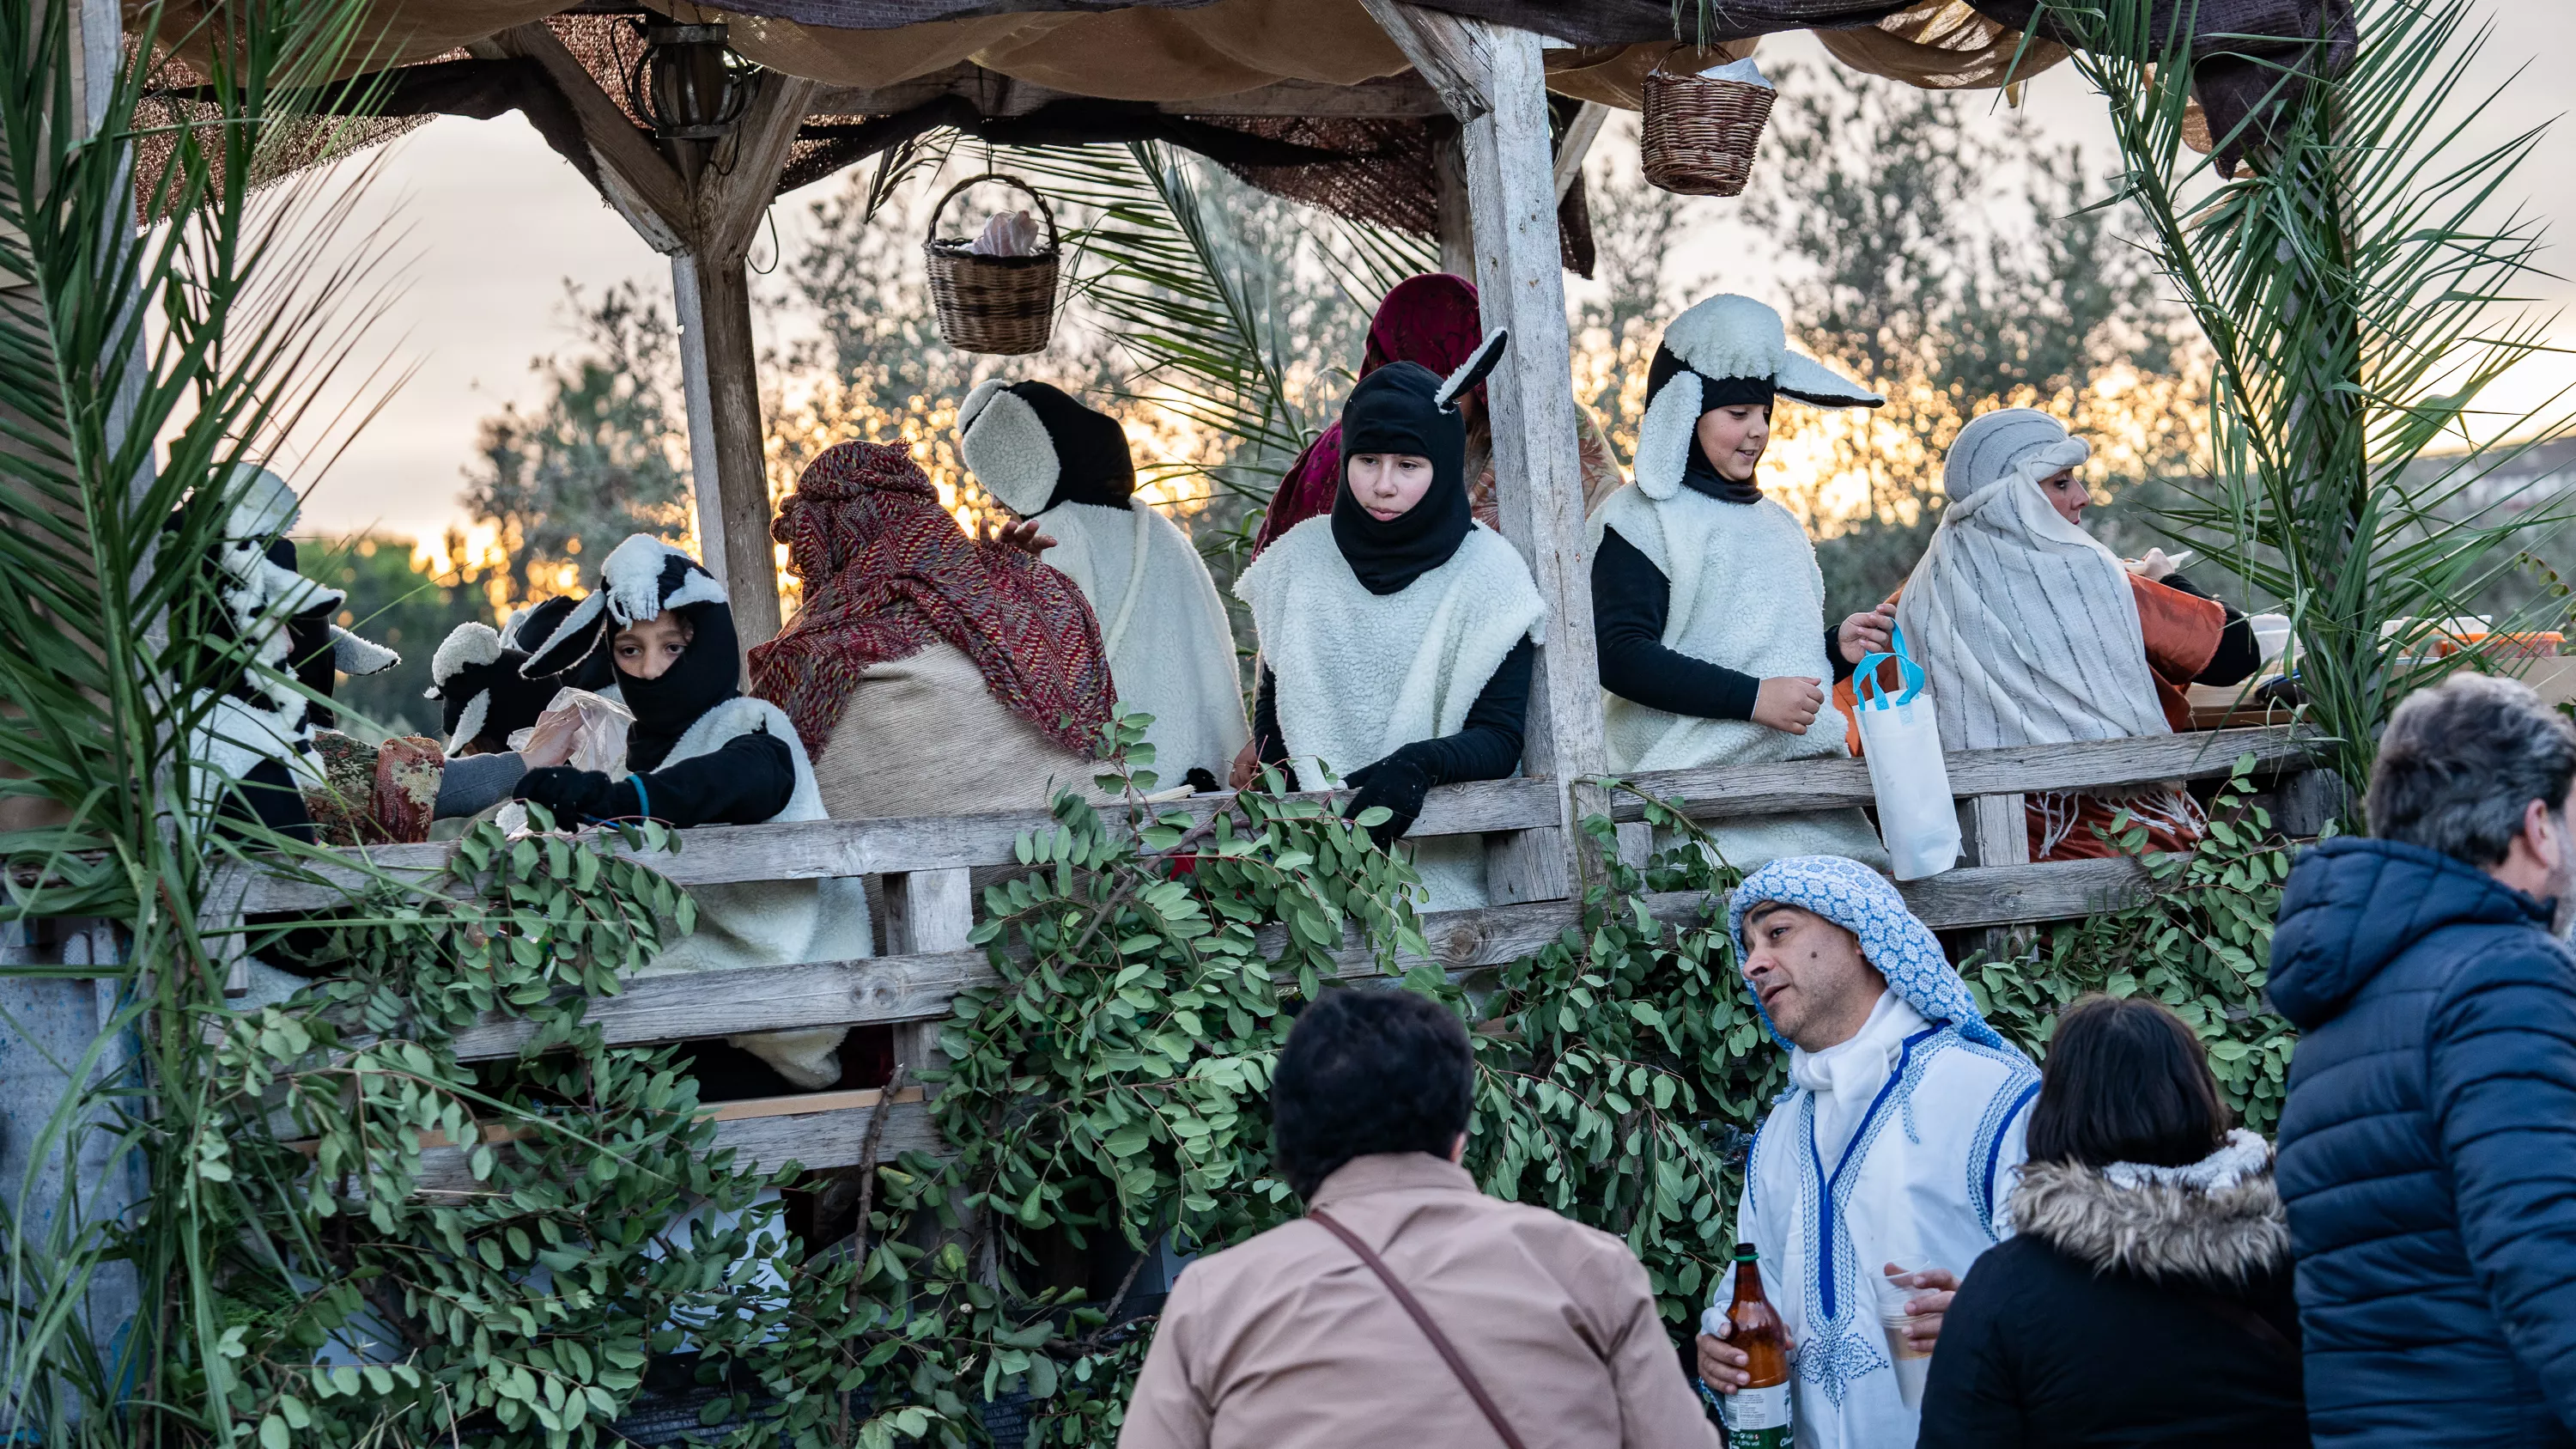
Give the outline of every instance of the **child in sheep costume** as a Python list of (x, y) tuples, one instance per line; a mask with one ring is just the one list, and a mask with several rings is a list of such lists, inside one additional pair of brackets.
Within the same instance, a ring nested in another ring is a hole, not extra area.
[(217, 641), (248, 646), (250, 661), (224, 690), (200, 693), (200, 720), (190, 734), (191, 792), (200, 807), (239, 810), (306, 842), (314, 839), (314, 821), (306, 799), (328, 790), (321, 736), (333, 720), (326, 701), (339, 673), (370, 675), (399, 663), (399, 656), (333, 623), (347, 596), (299, 574), (295, 544), (283, 536), (300, 516), (300, 500), (284, 479), (265, 469), (242, 464), (232, 475), (222, 533), (210, 559), (219, 609), (206, 631)]
[(1051, 543), (1045, 561), (1072, 578), (1093, 607), (1119, 702), (1154, 718), (1145, 738), (1155, 749), (1154, 768), (1167, 784), (1198, 771), (1202, 788), (1215, 788), (1248, 738), (1233, 637), (1224, 605), (1198, 552), (1178, 526), (1132, 495), (1136, 476), (1121, 425), (1046, 383), (992, 381), (979, 385), (961, 407), (958, 443), (961, 459), (986, 490), (1023, 519), (1038, 519)]
[[(1699, 303), (1670, 325), (1653, 362), (1632, 483), (1604, 500), (1589, 522), (1596, 637), (1605, 692), (1605, 746), (1611, 770), (1629, 772), (1846, 756), (1845, 722), (1823, 693), (1887, 635), (1883, 612), (1826, 625), (1822, 580), (1812, 546), (1798, 520), (1754, 482), (1775, 393), (1825, 407), (1877, 406), (1884, 400), (1788, 348), (1780, 315), (1750, 298), (1724, 294)], [(1822, 852), (1884, 863), (1886, 855), (1862, 812), (1848, 809), (1729, 822), (1710, 831), (1726, 862), (1748, 870), (1781, 856)]]
[[(1244, 571), (1235, 591), (1251, 608), (1264, 663), (1256, 704), (1257, 757), (1310, 787), (1322, 788), (1337, 774), (1354, 789), (1349, 814), (1383, 804), (1394, 816), (1375, 832), (1384, 844), (1410, 828), (1431, 785), (1507, 777), (1519, 767), (1529, 685), (1547, 611), (1525, 563), (1510, 545), (1472, 518), (1463, 469), (1466, 435), (1455, 400), (1494, 366), (1507, 335), (1496, 332), (1446, 381), (1415, 363), (1398, 363), (1376, 370), (1354, 387), (1341, 416), (1343, 479), (1332, 512), (1292, 527)], [(1434, 910), (1473, 907), (1487, 902), (1480, 837), (1445, 837), (1416, 846), (1415, 860)], [(1397, 473), (1428, 478), (1409, 509), (1382, 488)]]
[[(616, 776), (555, 765), (528, 770), (515, 787), (517, 797), (545, 805), (565, 825), (608, 819), (651, 818), (681, 827), (827, 819), (809, 760), (792, 724), (777, 705), (739, 693), (740, 656), (724, 587), (690, 556), (646, 535), (635, 535), (612, 552), (600, 571), (599, 584), (535, 650), (521, 671), (528, 678), (561, 674), (598, 651), (607, 652), (633, 719), (624, 770)], [(705, 886), (692, 891), (700, 909), (696, 932), (671, 944), (642, 974), (657, 975), (862, 957), (871, 954), (870, 926), (862, 883), (854, 878)], [(840, 1080), (838, 1050), (845, 1027), (729, 1037), (800, 1089), (820, 1089)]]

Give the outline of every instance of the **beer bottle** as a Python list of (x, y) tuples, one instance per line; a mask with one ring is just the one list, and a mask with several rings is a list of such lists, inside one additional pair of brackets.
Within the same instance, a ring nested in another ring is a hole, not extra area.
[(1722, 1412), (1729, 1449), (1789, 1449), (1793, 1442), (1792, 1399), (1787, 1337), (1783, 1322), (1765, 1296), (1755, 1245), (1740, 1242), (1735, 1249), (1735, 1290), (1727, 1314), (1731, 1329), (1728, 1343), (1746, 1353), (1749, 1382), (1723, 1401)]

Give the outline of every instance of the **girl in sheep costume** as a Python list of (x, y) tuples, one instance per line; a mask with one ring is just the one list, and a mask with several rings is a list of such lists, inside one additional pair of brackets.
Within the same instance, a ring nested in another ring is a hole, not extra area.
[[(601, 568), (598, 587), (540, 644), (521, 671), (529, 677), (559, 674), (606, 650), (633, 718), (624, 770), (615, 775), (555, 765), (529, 770), (516, 785), (517, 797), (545, 805), (563, 825), (610, 819), (651, 818), (681, 827), (827, 819), (809, 761), (792, 725), (777, 705), (739, 694), (740, 656), (723, 586), (690, 556), (646, 535), (622, 542)], [(863, 957), (871, 954), (870, 925), (860, 880), (751, 882), (697, 888), (698, 925), (643, 969), (646, 976)], [(845, 1027), (730, 1037), (799, 1088), (820, 1089), (840, 1080), (838, 1050)]]
[(1120, 703), (1154, 717), (1145, 740), (1155, 748), (1154, 767), (1164, 781), (1176, 783), (1187, 775), (1203, 789), (1214, 789), (1248, 738), (1233, 636), (1224, 606), (1198, 552), (1179, 527), (1133, 495), (1136, 475), (1120, 424), (1045, 383), (992, 381), (979, 385), (961, 407), (958, 443), (961, 458), (985, 489), (1016, 514), (1041, 524), (1047, 562), (1073, 579), (1093, 608)]
[[(1754, 482), (1776, 393), (1826, 407), (1877, 406), (1884, 400), (1788, 349), (1780, 315), (1748, 297), (1721, 294), (1694, 306), (1669, 327), (1652, 365), (1632, 484), (1606, 498), (1590, 519), (1596, 637), (1605, 697), (1605, 746), (1611, 770), (1629, 772), (1846, 756), (1845, 722), (1823, 691), (1888, 638), (1885, 610), (1826, 625), (1822, 582), (1812, 546), (1798, 520)], [(1859, 809), (1730, 821), (1709, 831), (1726, 862), (1747, 870), (1784, 855), (1829, 852), (1884, 864), (1885, 852)]]
[[(1543, 635), (1546, 608), (1519, 553), (1472, 517), (1463, 471), (1466, 436), (1455, 399), (1492, 369), (1507, 338), (1498, 332), (1445, 381), (1416, 363), (1396, 363), (1372, 373), (1355, 387), (1342, 412), (1343, 479), (1332, 513), (1292, 527), (1244, 571), (1235, 590), (1252, 611), (1264, 662), (1255, 711), (1257, 758), (1318, 789), (1337, 776), (1355, 789), (1348, 813), (1384, 805), (1394, 817), (1374, 831), (1384, 844), (1410, 828), (1431, 785), (1509, 776), (1518, 768), (1534, 652)], [(1486, 904), (1481, 839), (1451, 836), (1417, 846), (1415, 860), (1434, 910)]]
[(315, 830), (304, 797), (327, 789), (318, 737), (333, 721), (327, 701), (338, 673), (370, 675), (399, 663), (399, 656), (332, 623), (347, 596), (299, 574), (295, 545), (283, 536), (300, 516), (300, 500), (284, 479), (265, 469), (243, 464), (233, 472), (223, 529), (210, 561), (219, 611), (204, 630), (212, 639), (247, 646), (250, 657), (226, 688), (199, 694), (200, 717), (189, 739), (191, 793), (199, 807), (238, 810), (279, 831), (311, 842)]

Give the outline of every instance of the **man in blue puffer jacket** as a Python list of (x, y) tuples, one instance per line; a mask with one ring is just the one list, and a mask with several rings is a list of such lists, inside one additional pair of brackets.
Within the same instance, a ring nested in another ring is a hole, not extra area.
[(2576, 1122), (2576, 960), (2562, 940), (2576, 897), (2576, 840), (2569, 813), (2576, 774), (2576, 730), (2514, 682), (2469, 675), (2405, 700), (2384, 734), (2366, 801), (2374, 838), (2329, 840), (2298, 861), (2284, 895), (2269, 984), (2272, 1001), (2302, 1031), (2280, 1127), (2277, 1181), (2288, 1208), (2302, 1317), (2310, 1423), (2317, 1446), (2576, 1446)]

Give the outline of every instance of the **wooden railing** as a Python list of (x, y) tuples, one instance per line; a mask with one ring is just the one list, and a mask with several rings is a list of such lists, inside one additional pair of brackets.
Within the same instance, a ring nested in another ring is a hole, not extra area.
[[(884, 885), (888, 953), (875, 957), (641, 979), (589, 1002), (588, 1015), (611, 1044), (646, 1044), (803, 1027), (896, 1025), (899, 1059), (928, 1065), (936, 1028), (959, 993), (999, 979), (986, 951), (966, 948), (973, 917), (969, 871), (1014, 863), (1017, 838), (1055, 823), (1039, 811), (710, 828), (684, 831), (679, 853), (646, 857), (651, 867), (684, 886), (877, 875)], [(1950, 754), (1947, 768), (1980, 861), (1901, 887), (1913, 911), (1937, 929), (2016, 926), (2075, 917), (2135, 902), (2146, 884), (2139, 864), (2123, 859), (2031, 864), (2021, 860), (2022, 794), (2226, 776), (2248, 754), (2274, 785), (2290, 832), (2312, 834), (2319, 821), (2299, 818), (2302, 779), (2312, 777), (2306, 746), (2284, 727)], [(1874, 798), (1863, 761), (1833, 760), (1638, 774), (1626, 783), (1703, 821), (1867, 804)], [(793, 1159), (812, 1169), (856, 1164), (876, 1093), (830, 1092), (717, 1107), (718, 1142), (767, 1169)], [(1580, 917), (1577, 900), (1564, 898), (1424, 914), (1427, 961), (1452, 973), (1497, 966), (1539, 949)], [(217, 894), (251, 913), (329, 907), (376, 872), (421, 881), (444, 869), (455, 847), (436, 843), (345, 852), (365, 859), (239, 878)], [(1556, 825), (1564, 808), (1556, 781), (1524, 778), (1435, 788), (1411, 832), (1412, 837), (1512, 832)], [(491, 1015), (456, 1042), (466, 1060), (510, 1057), (533, 1033), (526, 1021)], [(925, 1104), (912, 1092), (888, 1106), (887, 1151), (932, 1144)], [(1378, 974), (1377, 954), (1354, 933), (1337, 957), (1345, 978)], [(1668, 920), (1719, 904), (1702, 895), (1661, 895), (1650, 902)], [(1230, 802), (1220, 794), (1167, 806), (1203, 820)], [(1624, 793), (1613, 798), (1614, 819), (1640, 821), (1644, 801)]]

